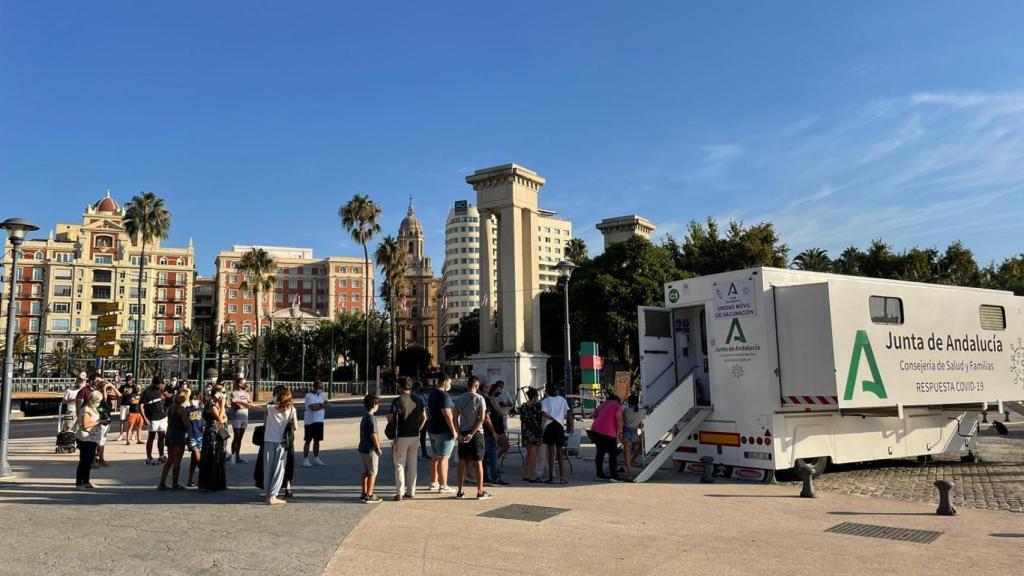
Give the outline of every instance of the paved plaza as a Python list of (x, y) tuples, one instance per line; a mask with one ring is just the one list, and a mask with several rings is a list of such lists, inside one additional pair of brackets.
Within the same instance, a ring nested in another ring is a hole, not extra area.
[[(569, 486), (525, 485), (489, 489), (496, 497), (491, 501), (460, 500), (419, 491), (415, 500), (366, 506), (358, 500), (359, 463), (354, 450), (358, 419), (329, 419), (322, 468), (296, 468), (296, 499), (282, 507), (265, 507), (251, 481), (252, 462), (229, 468), (230, 491), (212, 494), (155, 491), (159, 469), (143, 465), (143, 446), (111, 444), (107, 454), (113, 465), (94, 474), (99, 490), (84, 493), (71, 490), (76, 455), (54, 456), (51, 438), (19, 439), (11, 446), (19, 481), (0, 487), (0, 524), (8, 528), (0, 558), (0, 574), (290, 574), (372, 575), (613, 574), (634, 575), (712, 572), (716, 574), (933, 573), (936, 565), (952, 570), (1016, 573), (1024, 562), (1024, 514), (974, 509), (957, 494), (957, 517), (936, 517), (934, 502), (917, 480), (899, 489), (910, 469), (928, 477), (946, 472), (947, 466), (886, 466), (827, 474), (819, 484), (819, 499), (799, 499), (796, 486), (723, 482), (701, 485), (695, 476), (663, 470), (643, 485), (594, 483), (592, 461), (574, 460), (573, 482)], [(825, 533), (843, 521), (942, 532), (934, 543), (922, 544)], [(564, 511), (539, 523), (480, 516), (512, 504), (560, 508)], [(386, 498), (393, 493), (393, 476), (386, 448), (378, 494)], [(996, 483), (1021, 487), (1018, 477), (999, 476), (998, 462), (980, 470)], [(881, 498), (866, 497), (848, 486), (886, 485)], [(520, 479), (520, 459), (508, 456), (505, 477), (513, 481)], [(1015, 427), (1012, 436), (996, 439), (1018, 447), (1023, 443)], [(255, 459), (255, 447), (247, 439), (243, 456)], [(958, 463), (950, 466), (963, 478), (972, 473)], [(425, 486), (426, 463), (420, 463), (420, 487)]]

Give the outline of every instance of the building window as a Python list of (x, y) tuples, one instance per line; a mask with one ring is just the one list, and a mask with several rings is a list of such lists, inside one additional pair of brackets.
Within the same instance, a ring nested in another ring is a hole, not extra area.
[(179, 284), (184, 284), (185, 282), (185, 274), (183, 273), (176, 273), (176, 282)]
[(250, 290), (247, 290), (243, 291), (243, 298), (246, 299), (252, 299), (254, 296), (254, 292)]
[(52, 313), (70, 313), (70, 303), (64, 302), (57, 302), (52, 304)]
[(250, 324), (246, 323), (244, 323), (242, 329), (242, 334), (247, 335), (251, 334), (251, 328)]
[(162, 304), (161, 304), (157, 306), (157, 315), (160, 316), (165, 316), (166, 314), (166, 306)]
[(92, 297), (95, 299), (109, 299), (111, 296), (111, 290), (109, 286), (93, 286), (92, 291)]
[(182, 331), (183, 327), (183, 322), (181, 321), (175, 321), (174, 324), (174, 330), (175, 334), (179, 333)]
[(181, 305), (176, 305), (174, 311), (174, 315), (179, 317), (183, 315), (183, 306)]
[(229, 276), (229, 283), (234, 284), (238, 282), (238, 277), (236, 274), (232, 274), (230, 275)]
[(279, 303), (284, 301), (283, 300), (283, 294), (278, 292), (274, 294), (274, 301)]
[(1001, 331), (1006, 329), (1005, 309), (1001, 306), (991, 305), (980, 305), (980, 317), (981, 327), (986, 330), (996, 330)]
[(159, 321), (156, 321), (156, 332), (164, 332), (165, 330), (165, 321), (161, 320), (157, 320)]
[(354, 288), (360, 288), (361, 286), (361, 281), (359, 280), (353, 279), (351, 282), (351, 287)]
[(185, 259), (180, 257), (179, 257), (176, 262), (177, 265), (180, 266), (184, 266), (185, 264)]
[(231, 313), (236, 313), (237, 311), (237, 305), (233, 304), (230, 304), (228, 307), (228, 312)]
[(298, 281), (295, 279), (290, 279), (288, 282), (288, 287), (291, 289), (297, 289), (298, 287)]
[[(133, 315), (139, 315), (139, 304), (131, 304), (129, 307), (129, 313)], [(141, 313), (144, 314), (146, 313), (145, 303), (141, 307)]]
[(158, 278), (160, 283), (165, 285), (168, 281), (168, 274), (165, 272), (160, 272)]
[(872, 322), (880, 324), (890, 324), (899, 325), (904, 323), (904, 317), (902, 301), (900, 298), (879, 296), (871, 296), (869, 299), (869, 305), (870, 315)]
[(304, 280), (303, 283), (303, 289), (308, 290), (312, 289), (312, 282), (308, 280)]
[(339, 301), (347, 301), (348, 299), (348, 294), (346, 293), (340, 293), (339, 296)]
[(361, 300), (361, 298), (359, 294), (353, 294), (352, 293), (351, 298), (353, 302), (357, 302)]
[(252, 305), (247, 304), (243, 306), (243, 312), (247, 314), (251, 314), (252, 312)]
[(32, 332), (38, 332), (39, 330), (39, 319), (34, 318), (29, 320), (29, 331)]
[(164, 266), (166, 266), (168, 263), (168, 259), (165, 257), (160, 257), (158, 261), (159, 265)]
[(229, 298), (235, 299), (238, 298), (238, 291), (236, 290), (229, 290)]
[(81, 312), (83, 308), (82, 307), (82, 302), (80, 301), (75, 303), (75, 311), (77, 312)]
[(69, 285), (54, 285), (54, 297), (70, 297), (72, 294), (72, 287)]
[(94, 257), (94, 263), (99, 264), (112, 264), (112, 256), (108, 255), (99, 255)]
[(109, 236), (96, 236), (94, 240), (94, 246), (101, 248), (113, 248), (113, 238)]

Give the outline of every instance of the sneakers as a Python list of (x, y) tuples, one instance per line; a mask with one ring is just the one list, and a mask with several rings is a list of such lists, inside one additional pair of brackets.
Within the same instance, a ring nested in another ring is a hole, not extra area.
[(405, 495), (404, 493), (404, 499), (414, 499), (414, 495), (410, 493), (406, 493)]
[(238, 463), (246, 463), (249, 461), (242, 459), (240, 455), (239, 455), (235, 457), (235, 462)]
[(397, 494), (393, 497), (393, 501), (396, 502), (401, 502), (403, 498), (401, 494)]
[(500, 479), (493, 483), (499, 486), (506, 486), (510, 485), (510, 483), (501, 479)]
[(383, 500), (381, 498), (375, 495), (370, 495), (364, 498), (363, 497), (363, 502), (368, 504), (377, 503), (381, 502)]
[(326, 463), (319, 459), (319, 457), (314, 456), (312, 460), (314, 465), (319, 466), (326, 466)]
[(145, 460), (146, 465), (156, 465), (157, 463), (155, 460), (150, 457)]
[(479, 500), (488, 500), (494, 498), (489, 493), (485, 491), (486, 492), (478, 493), (476, 499)]
[(455, 491), (454, 489), (446, 485), (443, 485), (439, 487), (438, 492), (444, 494), (449, 494)]
[(429, 485), (428, 490), (431, 492), (439, 492), (440, 490), (440, 486), (438, 483), (434, 482)]
[(457, 492), (457, 493), (455, 497), (458, 499), (463, 499), (465, 496), (464, 492), (461, 491)]
[(312, 467), (313, 465), (308, 457), (303, 460), (302, 466), (305, 467)]
[(160, 455), (157, 461), (157, 462), (163, 464), (161, 463), (165, 463), (167, 461), (167, 457), (164, 455)]

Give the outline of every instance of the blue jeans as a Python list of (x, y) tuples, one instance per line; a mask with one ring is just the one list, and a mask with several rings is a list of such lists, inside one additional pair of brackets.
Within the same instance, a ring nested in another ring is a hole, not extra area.
[(498, 467), (498, 445), (495, 437), (485, 435), (484, 477), (485, 482), (496, 482), (502, 479)]

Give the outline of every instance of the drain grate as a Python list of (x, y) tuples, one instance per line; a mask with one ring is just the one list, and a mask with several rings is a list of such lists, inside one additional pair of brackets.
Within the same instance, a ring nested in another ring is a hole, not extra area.
[(479, 514), (479, 516), (484, 517), (525, 521), (532, 522), (540, 522), (570, 510), (563, 508), (528, 505), (513, 504), (498, 508)]
[(826, 532), (840, 534), (886, 539), (914, 543), (929, 544), (935, 541), (944, 532), (900, 528), (845, 522), (826, 530)]

